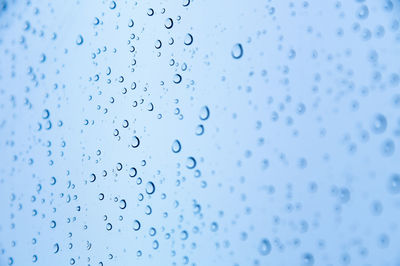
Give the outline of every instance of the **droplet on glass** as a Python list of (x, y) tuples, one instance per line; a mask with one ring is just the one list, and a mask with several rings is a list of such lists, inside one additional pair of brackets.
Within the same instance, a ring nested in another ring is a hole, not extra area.
[(181, 142), (180, 144), (179, 140), (174, 140), (173, 144), (172, 142), (172, 146), (171, 148), (174, 153), (179, 153), (181, 150)]
[(238, 43), (234, 45), (231, 51), (231, 54), (234, 59), (240, 59), (243, 55), (243, 48), (241, 44), (239, 43)]
[(209, 108), (207, 106), (203, 106), (203, 108), (202, 106), (200, 110), (200, 114), (199, 116), (202, 121), (203, 119), (203, 121), (208, 119), (210, 114)]
[(261, 255), (264, 256), (268, 255), (271, 251), (271, 244), (269, 240), (267, 239), (262, 239), (259, 245), (258, 250)]
[(193, 42), (193, 36), (189, 33), (187, 33), (184, 40), (184, 44), (187, 45), (191, 45)]
[(150, 195), (154, 193), (155, 191), (155, 187), (154, 183), (150, 181), (150, 182), (147, 183), (146, 188), (146, 193)]
[(78, 45), (82, 45), (84, 40), (83, 41), (83, 36), (82, 35), (78, 35), (77, 39), (76, 40), (76, 44)]
[(137, 231), (140, 229), (141, 225), (139, 221), (138, 220), (134, 220), (133, 224), (133, 228), (136, 232)]

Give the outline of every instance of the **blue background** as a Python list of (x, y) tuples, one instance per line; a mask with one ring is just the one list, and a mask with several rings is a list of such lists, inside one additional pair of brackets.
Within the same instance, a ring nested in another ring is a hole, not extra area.
[(400, 60), (399, 4), (398, 0), (318, 1), (230, 1), (224, 0), (136, 1), (8, 1), (0, 0), (0, 265), (330, 265), (400, 265), (400, 142)]

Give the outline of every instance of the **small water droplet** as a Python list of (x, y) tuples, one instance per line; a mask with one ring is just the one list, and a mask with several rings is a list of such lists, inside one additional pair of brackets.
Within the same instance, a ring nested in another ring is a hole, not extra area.
[(149, 181), (146, 186), (146, 193), (150, 195), (154, 193), (155, 191), (155, 186), (153, 182)]
[(264, 256), (268, 255), (271, 251), (271, 244), (269, 240), (267, 239), (262, 239), (259, 245), (258, 250), (261, 255)]
[(184, 40), (184, 44), (187, 45), (191, 45), (193, 42), (193, 36), (189, 33), (187, 33)]
[(76, 40), (76, 44), (78, 45), (82, 45), (84, 40), (82, 35), (78, 35), (77, 39)]
[(243, 55), (243, 48), (241, 44), (239, 43), (238, 43), (234, 45), (232, 49), (231, 54), (234, 59), (240, 59)]
[(179, 153), (181, 150), (181, 142), (180, 144), (179, 140), (174, 140), (173, 144), (172, 142), (172, 146), (171, 148), (174, 153)]
[(200, 119), (204, 121), (205, 120), (207, 120), (209, 118), (210, 114), (209, 108), (207, 106), (203, 106), (200, 110), (200, 116), (199, 114)]
[(134, 220), (133, 225), (133, 229), (136, 231), (140, 230), (141, 226), (140, 222), (138, 220)]

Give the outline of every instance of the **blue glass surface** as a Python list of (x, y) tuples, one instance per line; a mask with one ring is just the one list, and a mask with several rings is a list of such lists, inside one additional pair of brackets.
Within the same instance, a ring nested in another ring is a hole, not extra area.
[(310, 0), (306, 1), (266, 0), (101, 1), (81, 0), (61, 1), (0, 0), (0, 265), (118, 265), (122, 266), (141, 265), (318, 266), (323, 265), (400, 266), (400, 2), (396, 0)]

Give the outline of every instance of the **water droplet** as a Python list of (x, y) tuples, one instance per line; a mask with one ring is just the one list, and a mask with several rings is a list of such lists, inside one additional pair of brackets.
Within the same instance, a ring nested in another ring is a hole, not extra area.
[(189, 235), (187, 231), (185, 230), (184, 229), (181, 233), (181, 240), (187, 240)]
[(132, 139), (132, 144), (130, 145), (134, 148), (135, 148), (139, 147), (140, 143), (140, 141), (138, 137), (136, 136), (135, 135)]
[(56, 222), (54, 220), (50, 222), (50, 228), (55, 228), (56, 226)]
[(216, 232), (218, 229), (218, 224), (216, 222), (212, 222), (211, 224), (211, 228), (210, 226), (212, 232)]
[(394, 174), (390, 176), (389, 180), (389, 184), (388, 188), (390, 193), (395, 194), (400, 194), (400, 175), (398, 174)]
[(186, 162), (186, 166), (188, 169), (192, 169), (196, 167), (196, 160), (192, 157), (188, 157)]
[(199, 136), (203, 134), (204, 132), (204, 126), (200, 124), (200, 125), (197, 126), (195, 132), (196, 135)]
[(306, 253), (302, 255), (302, 265), (307, 266), (313, 266), (314, 264), (314, 259), (313, 255), (309, 253)]
[(112, 228), (112, 224), (111, 223), (107, 223), (106, 226), (106, 228), (109, 232)]
[(133, 229), (136, 231), (140, 230), (141, 226), (140, 222), (138, 220), (134, 220), (133, 225)]
[(366, 5), (362, 5), (358, 10), (357, 14), (358, 18), (362, 19), (366, 19), (367, 18), (369, 14), (369, 10), (367, 6)]
[(136, 176), (137, 175), (137, 171), (135, 167), (131, 167), (129, 171), (129, 176), (132, 178)]
[(234, 45), (232, 49), (231, 54), (234, 59), (240, 59), (243, 55), (243, 48), (241, 44), (239, 43), (238, 43)]
[(147, 205), (145, 209), (145, 213), (146, 215), (150, 215), (152, 213), (152, 209), (151, 206)]
[(388, 139), (383, 142), (381, 147), (382, 153), (385, 156), (392, 156), (395, 151), (395, 144), (392, 139)]
[(156, 234), (156, 229), (153, 227), (152, 226), (149, 230), (149, 235), (151, 236), (155, 236)]
[(59, 244), (57, 243), (56, 242), (53, 246), (53, 252), (54, 254), (58, 253), (59, 249)]
[(349, 189), (345, 188), (341, 188), (339, 191), (339, 199), (342, 203), (346, 203), (349, 202), (350, 198), (350, 193)]
[(114, 9), (116, 8), (116, 2), (115, 1), (111, 1), (109, 7), (112, 11)]
[(95, 182), (96, 180), (96, 175), (95, 174), (91, 174), (89, 180), (91, 182)]
[(385, 116), (381, 114), (378, 114), (374, 116), (373, 122), (371, 127), (373, 132), (377, 134), (381, 134), (382, 133), (386, 130), (387, 126), (387, 121)]
[(77, 39), (76, 40), (76, 44), (78, 45), (82, 45), (84, 40), (83, 41), (83, 36), (82, 35), (78, 35)]
[(167, 29), (171, 29), (173, 26), (173, 20), (171, 18), (167, 18), (164, 24)]
[(270, 254), (271, 250), (271, 245), (269, 240), (267, 239), (262, 239), (259, 245), (258, 249), (259, 253), (263, 256)]
[(153, 182), (149, 181), (146, 186), (146, 193), (150, 195), (154, 193), (155, 191), (155, 186)]
[(152, 245), (153, 249), (158, 249), (159, 245), (159, 244), (157, 240), (154, 240)]
[(184, 44), (187, 45), (191, 45), (193, 42), (193, 36), (189, 33), (187, 33), (184, 40)]
[(199, 116), (202, 121), (203, 119), (203, 121), (208, 119), (210, 114), (209, 108), (207, 106), (203, 106), (200, 110), (200, 114)]
[(123, 200), (120, 200), (119, 208), (121, 209), (125, 209), (127, 204), (126, 205), (126, 200), (122, 199)]
[(172, 146), (171, 148), (174, 153), (179, 153), (181, 150), (181, 142), (180, 144), (179, 140), (174, 140), (173, 144), (172, 142)]
[(154, 14), (154, 10), (151, 8), (149, 8), (147, 12), (148, 16), (153, 16)]
[(175, 74), (173, 80), (173, 81), (175, 84), (179, 84), (182, 80), (182, 78), (180, 74)]
[(162, 42), (159, 40), (158, 39), (155, 43), (155, 45), (154, 45), (156, 49), (160, 49), (162, 46)]

